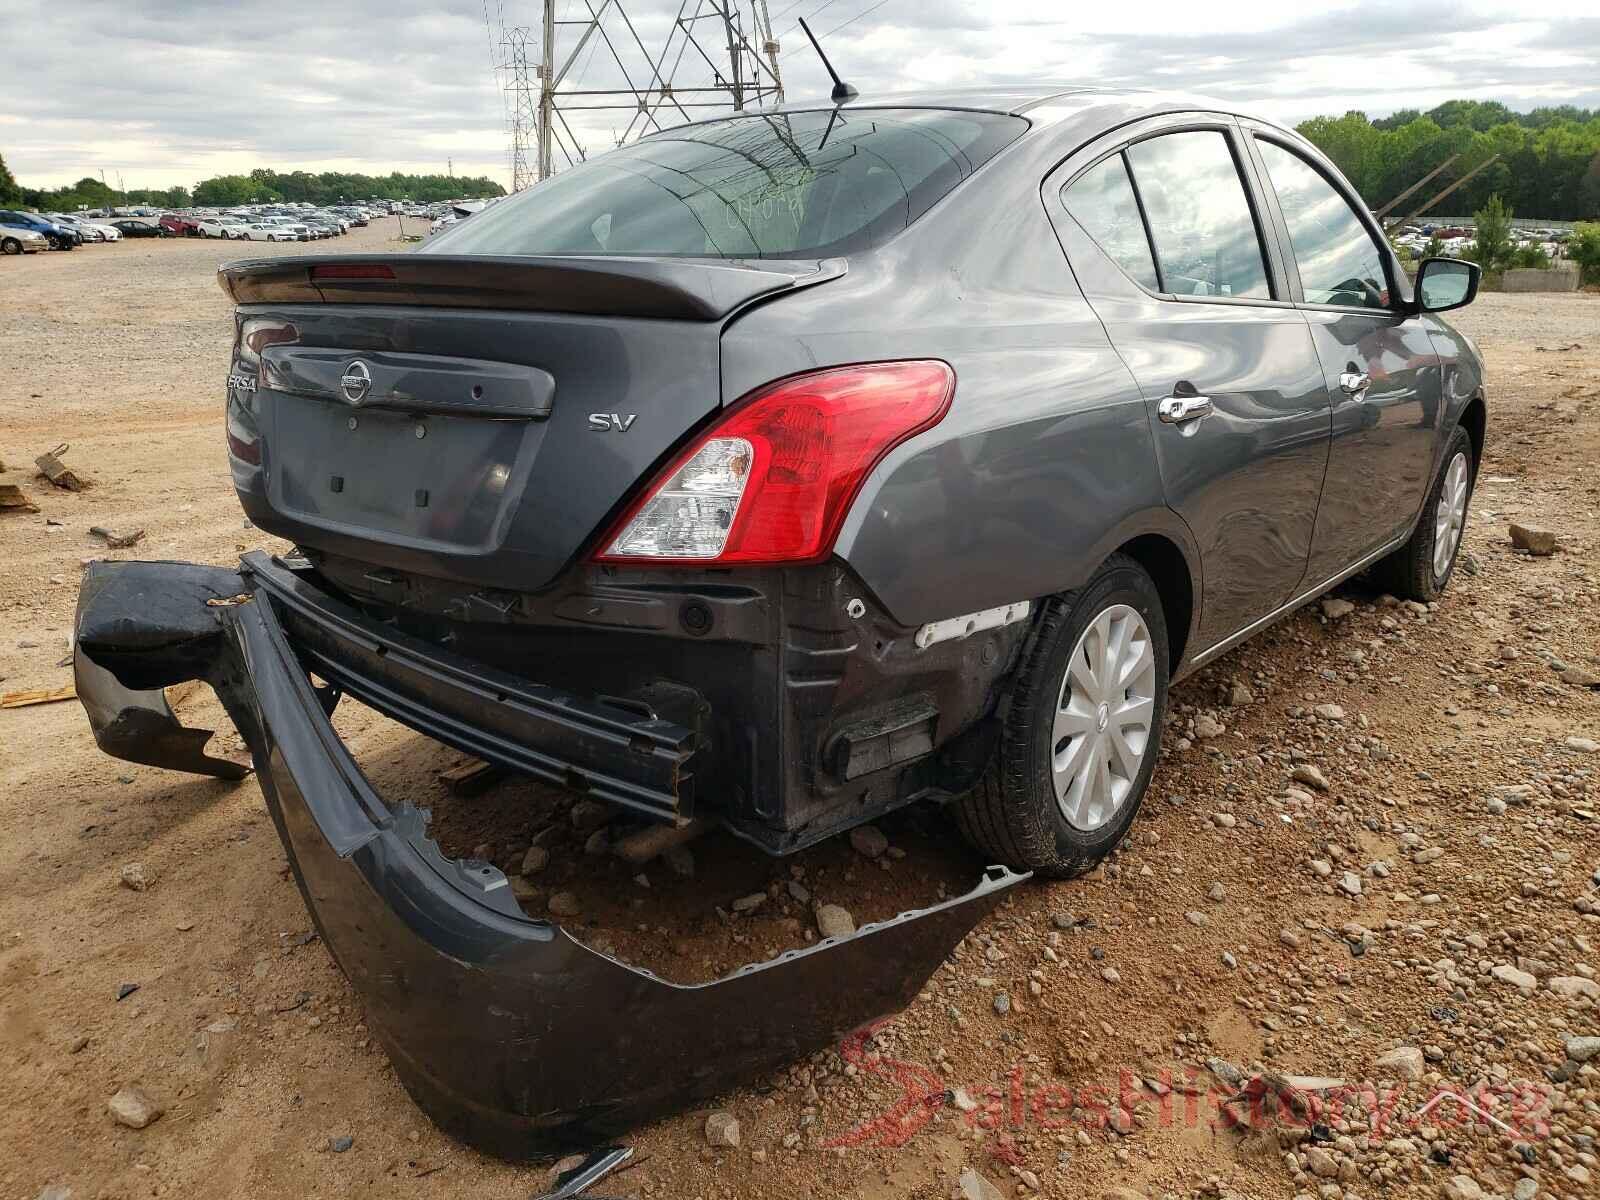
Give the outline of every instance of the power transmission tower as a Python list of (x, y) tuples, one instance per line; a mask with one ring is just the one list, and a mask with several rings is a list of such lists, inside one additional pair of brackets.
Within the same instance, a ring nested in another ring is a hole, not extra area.
[[(500, 41), (505, 61), (494, 64), (498, 80), (503, 72), (514, 191), (554, 174), (556, 150), (569, 166), (587, 155), (566, 114), (591, 111), (629, 111), (627, 126), (613, 138), (619, 146), (647, 132), (692, 120), (691, 110), (732, 107), (736, 112), (783, 103), (778, 42), (773, 36), (766, 0), (750, 0), (752, 29), (748, 33), (737, 0), (682, 0), (664, 44), (653, 54), (640, 37), (621, 0), (580, 0), (588, 15), (573, 19), (557, 19), (554, 0), (542, 0), (542, 23), (537, 67), (529, 68), (529, 28), (501, 26)], [(611, 85), (585, 89), (580, 85), (602, 46), (610, 61)], [(590, 57), (571, 85), (564, 87), (575, 64), (591, 42)], [(688, 87), (677, 83), (681, 75), (694, 79)]]
[(512, 191), (523, 190), (535, 181), (529, 162), (530, 141), (539, 123), (539, 114), (534, 106), (532, 80), (530, 76), (527, 51), (529, 29), (519, 26), (504, 32), (502, 43), (507, 53), (506, 72), (507, 111), (511, 148)]

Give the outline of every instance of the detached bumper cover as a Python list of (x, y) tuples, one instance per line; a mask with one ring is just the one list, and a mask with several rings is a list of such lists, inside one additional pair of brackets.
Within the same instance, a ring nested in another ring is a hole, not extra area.
[[(102, 749), (147, 763), (222, 775), (202, 750), (206, 736), (179, 727), (156, 689), (194, 677), (212, 683), (250, 748), (262, 789), (316, 926), (365, 1005), (366, 1016), (410, 1094), (438, 1125), (474, 1147), (503, 1157), (524, 1158), (607, 1141), (634, 1125), (689, 1105), (832, 1043), (852, 1029), (904, 1007), (954, 946), (1021, 876), (993, 867), (968, 895), (742, 969), (714, 983), (682, 987), (596, 953), (554, 924), (522, 915), (500, 870), (484, 863), (448, 861), (426, 835), (426, 814), (412, 807), (387, 808), (337, 737), (286, 631), (287, 609), (281, 613), (257, 574), (273, 565), (253, 558), (240, 572), (170, 563), (95, 564), (85, 577), (78, 614), (79, 689)], [(147, 741), (113, 732), (142, 722), (154, 733)]]

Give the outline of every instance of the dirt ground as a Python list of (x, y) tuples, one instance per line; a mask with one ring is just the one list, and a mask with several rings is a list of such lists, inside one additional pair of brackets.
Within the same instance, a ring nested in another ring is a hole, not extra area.
[[(1366, 1197), (1600, 1195), (1600, 1041), (1600, 900), (1600, 692), (1584, 683), (1600, 662), (1600, 296), (1485, 295), (1458, 319), (1488, 357), (1491, 432), (1464, 547), (1468, 557), (1443, 601), (1420, 610), (1346, 586), (1351, 611), (1313, 605), (1176, 689), (1165, 754), (1129, 843), (1089, 879), (1022, 887), (949, 958), (912, 1007), (864, 1043), (818, 1056), (717, 1102), (741, 1124), (737, 1148), (708, 1145), (705, 1107), (638, 1132), (639, 1164), (597, 1190), (630, 1197), (943, 1197), (966, 1194)], [(506, 1166), (452, 1144), (414, 1108), (364, 1027), (356, 1000), (311, 928), (255, 784), (193, 780), (99, 755), (76, 703), (0, 711), (0, 1196), (34, 1197), (52, 1184), (83, 1197), (367, 1195), (525, 1197), (544, 1188), (546, 1168)], [(228, 485), (221, 418), (231, 313), (212, 271), (242, 248), (191, 241), (135, 241), (0, 261), (0, 456), (42, 512), (0, 515), (0, 691), (63, 685), (80, 567), (91, 557), (183, 558), (222, 563), (274, 542), (244, 522)], [(575, 933), (678, 978), (705, 978), (816, 938), (812, 913), (787, 884), (871, 920), (966, 889), (980, 868), (935, 809), (910, 810), (882, 824), (891, 851), (871, 861), (843, 841), (779, 863), (712, 837), (695, 844), (692, 882), (659, 863), (630, 869), (571, 827), (570, 796), (511, 780), (471, 800), (447, 795), (435, 774), (459, 758), (346, 701), (337, 723), (381, 792), (430, 805), (444, 846), (514, 867), (541, 826), (556, 823), (549, 864), (524, 887), (531, 910), (562, 889), (583, 905)], [(1237, 1068), (1345, 1081), (1344, 1105), (1244, 1136), (1215, 1119)], [(397, 230), (386, 220), (330, 243), (249, 246), (249, 255), (383, 249)], [(142, 1131), (116, 1124), (106, 1101), (127, 1084), (142, 1085), (167, 1111)], [(32, 477), (32, 456), (59, 443), (93, 488), (71, 495)], [(1556, 531), (1560, 552), (1537, 558), (1512, 551), (1510, 522)], [(179, 713), (239, 747), (210, 693), (192, 693)], [(1447, 1101), (1418, 1114), (1442, 1089), (1469, 1094), (1513, 1135)], [(146, 534), (135, 549), (108, 552), (93, 526)], [(733, 899), (760, 891), (770, 897), (753, 916), (730, 916)], [(127, 864), (142, 864), (148, 887), (124, 886)], [(1538, 1092), (1527, 1112), (1509, 1098), (1522, 1083)]]

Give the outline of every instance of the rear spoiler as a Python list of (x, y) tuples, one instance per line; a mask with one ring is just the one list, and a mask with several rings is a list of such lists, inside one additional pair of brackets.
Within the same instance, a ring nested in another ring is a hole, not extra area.
[(300, 256), (234, 262), (218, 268), (218, 282), (237, 304), (288, 303), (343, 303), (491, 309), (704, 321), (719, 320), (756, 299), (844, 274), (844, 259), (816, 261), (709, 262), (694, 259), (557, 256), (455, 256), (421, 253)]

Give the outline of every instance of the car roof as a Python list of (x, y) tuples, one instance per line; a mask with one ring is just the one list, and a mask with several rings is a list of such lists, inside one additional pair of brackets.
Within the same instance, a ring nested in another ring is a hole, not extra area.
[[(1037, 127), (1071, 123), (1088, 135), (1144, 117), (1176, 112), (1210, 112), (1250, 117), (1282, 129), (1278, 122), (1228, 101), (1188, 92), (1054, 83), (1031, 85), (993, 85), (893, 93), (863, 94), (837, 106), (846, 117), (853, 111), (896, 108), (918, 108), (979, 111), (1024, 116)], [(837, 107), (830, 99), (796, 101), (773, 109), (749, 110), (741, 114), (719, 114), (691, 124), (785, 113), (828, 111)], [(651, 137), (687, 127), (675, 126), (652, 133)]]
[[(1068, 97), (1123, 97), (1133, 93), (1129, 90), (1065, 84), (1041, 84), (1037, 85), (978, 86), (867, 95), (862, 94), (843, 105), (846, 114), (852, 108), (906, 107), (964, 109), (1016, 114)], [(831, 100), (791, 102), (777, 111), (811, 111), (833, 107)]]

